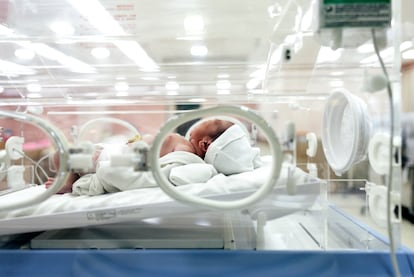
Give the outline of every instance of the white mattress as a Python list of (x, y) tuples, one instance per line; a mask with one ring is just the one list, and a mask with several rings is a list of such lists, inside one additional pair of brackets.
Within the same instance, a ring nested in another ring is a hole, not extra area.
[[(0, 235), (86, 226), (137, 220), (174, 214), (187, 213), (193, 213), (201, 210), (182, 203), (179, 203), (172, 199), (159, 188), (142, 188), (133, 190), (94, 196), (76, 196), (71, 194), (55, 195), (43, 202), (32, 206), (0, 214)], [(295, 211), (303, 209), (312, 205), (319, 192), (319, 181), (310, 177), (304, 172), (296, 168), (293, 176), (297, 183), (298, 193), (292, 196), (287, 195), (285, 187), (287, 172), (287, 168), (284, 164), (278, 182), (271, 195), (250, 209), (253, 215), (258, 211), (262, 209), (266, 210), (277, 217)], [(205, 197), (210, 197), (222, 200), (228, 200), (246, 196), (262, 185), (267, 180), (270, 164), (265, 165), (253, 171), (228, 176), (222, 175), (217, 175), (205, 183), (194, 184), (177, 187), (177, 189), (183, 192)], [(35, 186), (24, 190), (5, 195), (0, 198), (3, 203), (15, 201), (23, 197), (32, 196), (45, 190), (45, 186)]]

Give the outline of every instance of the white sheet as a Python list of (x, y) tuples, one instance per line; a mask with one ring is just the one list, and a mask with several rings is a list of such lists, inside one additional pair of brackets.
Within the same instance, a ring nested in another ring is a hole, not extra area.
[[(194, 212), (198, 210), (185, 204), (178, 203), (167, 195), (159, 188), (144, 188), (93, 196), (78, 196), (71, 194), (55, 195), (39, 204), (6, 213), (0, 213), (0, 234), (9, 234), (54, 229), (76, 227), (141, 219), (176, 213)], [(263, 184), (268, 177), (270, 166), (269, 161), (265, 165), (252, 171), (228, 176), (221, 174), (216, 175), (207, 182), (176, 187), (180, 191), (205, 197), (232, 198), (245, 194), (250, 193)], [(298, 210), (311, 205), (317, 196), (317, 192), (312, 192), (311, 199), (306, 195), (287, 196), (284, 189), (287, 179), (288, 165), (284, 164), (282, 168), (281, 175), (275, 188), (279, 189), (278, 193), (283, 192), (281, 197), (277, 198), (277, 194), (269, 197), (267, 204), (285, 207), (289, 210)], [(1, 197), (1, 201), (13, 201), (17, 198), (30, 196), (45, 191), (45, 186), (36, 186)], [(291, 176), (299, 186), (305, 184), (312, 184), (318, 191), (318, 180), (309, 177), (305, 172), (296, 168)]]

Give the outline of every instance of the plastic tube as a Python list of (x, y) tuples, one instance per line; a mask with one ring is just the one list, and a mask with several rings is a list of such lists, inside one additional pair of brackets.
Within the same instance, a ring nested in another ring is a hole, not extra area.
[(376, 38), (375, 29), (371, 29), (374, 49), (379, 61), (382, 70), (385, 77), (387, 81), (387, 91), (389, 99), (390, 107), (390, 128), (389, 153), (388, 175), (387, 178), (387, 200), (386, 204), (387, 214), (387, 229), (389, 240), (391, 261), (395, 276), (400, 277), (401, 275), (399, 268), (398, 260), (396, 254), (396, 247), (393, 235), (392, 212), (391, 206), (392, 200), (391, 201), (392, 196), (391, 195), (393, 180), (393, 169), (394, 145), (393, 141), (394, 137), (394, 122), (396, 110), (395, 112), (394, 107), (393, 92), (390, 81), (388, 73), (379, 51)]
[[(164, 192), (171, 197), (176, 200), (190, 204), (197, 207), (204, 208), (224, 210), (229, 210), (240, 209), (248, 207), (264, 198), (271, 191), (279, 176), (281, 167), (281, 148), (277, 138), (273, 130), (263, 118), (251, 110), (245, 107), (222, 106), (204, 109), (181, 114), (173, 117), (164, 124), (155, 138), (150, 153), (150, 158), (151, 168), (154, 178)], [(167, 135), (180, 125), (193, 119), (208, 116), (221, 116), (219, 115), (237, 116), (248, 120), (255, 124), (263, 133), (269, 143), (272, 156), (271, 174), (266, 183), (261, 186), (257, 191), (246, 197), (241, 199), (229, 201), (222, 201), (204, 198), (186, 194), (179, 192), (173, 184), (168, 181), (167, 177), (163, 175), (160, 169), (159, 155), (162, 144)]]
[(43, 201), (58, 192), (66, 182), (69, 175), (68, 156), (69, 158), (68, 149), (68, 143), (64, 135), (54, 126), (42, 118), (18, 112), (14, 112), (0, 111), (0, 117), (12, 118), (16, 120), (28, 123), (41, 128), (47, 132), (54, 143), (58, 150), (57, 153), (59, 157), (60, 165), (53, 184), (43, 193), (27, 199), (16, 199), (16, 202), (12, 204), (5, 204), (0, 201), (0, 211), (16, 209), (39, 203)]

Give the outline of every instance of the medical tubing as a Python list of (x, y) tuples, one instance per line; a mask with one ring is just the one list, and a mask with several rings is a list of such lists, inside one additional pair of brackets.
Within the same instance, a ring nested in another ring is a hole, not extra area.
[[(246, 208), (266, 197), (275, 185), (280, 173), (281, 167), (281, 148), (277, 138), (273, 130), (264, 119), (254, 112), (246, 107), (224, 106), (210, 108), (197, 110), (177, 115), (169, 119), (161, 128), (159, 132), (154, 139), (153, 144), (150, 150), (150, 158), (151, 168), (154, 178), (164, 192), (174, 199), (200, 208), (204, 208), (223, 210), (232, 210)], [(250, 195), (241, 199), (229, 201), (221, 201), (199, 197), (191, 195), (180, 193), (172, 183), (164, 176), (160, 170), (160, 163), (159, 159), (161, 146), (167, 135), (180, 125), (193, 119), (208, 116), (216, 116), (219, 115), (238, 116), (250, 121), (255, 124), (261, 129), (269, 144), (272, 156), (272, 165), (270, 170), (271, 174), (266, 183), (262, 185), (259, 189)]]
[(399, 269), (398, 262), (396, 256), (395, 243), (393, 237), (392, 227), (391, 220), (391, 186), (393, 178), (393, 151), (394, 143), (393, 145), (394, 133), (394, 114), (393, 97), (393, 93), (390, 82), (388, 73), (385, 66), (381, 56), (379, 52), (378, 46), (376, 38), (375, 29), (371, 29), (371, 30), (374, 49), (380, 63), (382, 70), (387, 82), (387, 89), (390, 105), (390, 130), (389, 153), (389, 164), (387, 186), (387, 201), (386, 205), (387, 213), (387, 230), (389, 238), (390, 246), (390, 252), (391, 260), (395, 276), (401, 276)]
[(135, 135), (140, 133), (138, 129), (135, 126), (128, 122), (117, 118), (107, 117), (98, 117), (100, 118), (95, 118), (88, 121), (83, 124), (79, 130), (78, 135), (76, 139), (77, 142), (81, 141), (81, 139), (90, 126), (96, 123), (102, 122), (105, 123), (114, 123), (122, 126), (129, 130)]
[(22, 201), (18, 201), (12, 204), (5, 204), (0, 201), (0, 211), (16, 209), (39, 203), (45, 200), (59, 191), (65, 184), (69, 175), (69, 169), (68, 162), (69, 158), (68, 149), (69, 148), (67, 140), (61, 132), (51, 124), (42, 118), (19, 112), (9, 112), (0, 110), (0, 117), (12, 118), (18, 121), (26, 122), (33, 125), (41, 128), (47, 132), (57, 148), (57, 153), (59, 157), (60, 166), (53, 183), (45, 192), (28, 199)]
[(46, 159), (49, 157), (49, 154), (47, 154), (45, 155), (38, 160), (35, 165), (35, 171), (36, 173), (38, 168), (43, 172), (45, 173), (42, 173), (46, 175), (44, 176), (47, 178), (49, 178), (49, 177), (43, 168), (40, 164)]
[(24, 152), (17, 149), (12, 149), (20, 154), (25, 158), (29, 160), (34, 166), (34, 172), (38, 182), (41, 183), (43, 183), (42, 179), (39, 175), (37, 171), (37, 168), (40, 168), (41, 171), (44, 176), (42, 176), (47, 178), (49, 177), (45, 171), (39, 164), (39, 163), (35, 161), (29, 156), (24, 153)]

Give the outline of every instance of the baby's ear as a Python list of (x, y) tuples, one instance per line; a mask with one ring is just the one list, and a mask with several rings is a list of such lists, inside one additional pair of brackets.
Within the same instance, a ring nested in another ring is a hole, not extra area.
[(203, 139), (199, 141), (199, 145), (200, 149), (204, 152), (207, 152), (207, 150), (209, 146), (211, 143), (211, 139), (207, 137), (203, 138)]

